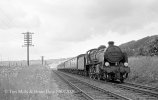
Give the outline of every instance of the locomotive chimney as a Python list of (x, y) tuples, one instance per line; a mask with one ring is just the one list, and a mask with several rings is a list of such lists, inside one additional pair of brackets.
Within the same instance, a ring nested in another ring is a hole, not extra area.
[(108, 42), (109, 46), (113, 46), (114, 45), (114, 41), (110, 41)]

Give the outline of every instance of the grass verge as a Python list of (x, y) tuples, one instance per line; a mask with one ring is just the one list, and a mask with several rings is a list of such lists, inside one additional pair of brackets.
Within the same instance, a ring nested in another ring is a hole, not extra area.
[(153, 86), (158, 87), (158, 57), (130, 57), (129, 60), (129, 66), (131, 69), (130, 75), (129, 76), (128, 81), (133, 82), (144, 84), (153, 85), (151, 86), (155, 85)]

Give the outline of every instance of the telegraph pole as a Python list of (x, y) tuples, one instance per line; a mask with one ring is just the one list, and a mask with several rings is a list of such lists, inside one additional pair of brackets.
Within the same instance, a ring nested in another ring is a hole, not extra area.
[(32, 34), (33, 34), (35, 33), (28, 32), (24, 33), (21, 34), (24, 34), (24, 45), (22, 46), (27, 47), (27, 65), (29, 66), (30, 65), (29, 62), (29, 47), (31, 46), (35, 46), (33, 45), (32, 44)]
[(44, 56), (41, 56), (42, 66), (44, 63)]

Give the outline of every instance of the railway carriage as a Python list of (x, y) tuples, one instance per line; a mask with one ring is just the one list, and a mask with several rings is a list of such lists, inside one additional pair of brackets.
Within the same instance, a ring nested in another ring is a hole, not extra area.
[(83, 74), (81, 75), (85, 74), (85, 54), (81, 54), (76, 57), (73, 57), (73, 58), (66, 61), (58, 65), (57, 69), (59, 70), (63, 70), (67, 72), (79, 74)]
[(65, 62), (60, 63), (57, 67), (57, 70), (63, 71), (65, 68)]

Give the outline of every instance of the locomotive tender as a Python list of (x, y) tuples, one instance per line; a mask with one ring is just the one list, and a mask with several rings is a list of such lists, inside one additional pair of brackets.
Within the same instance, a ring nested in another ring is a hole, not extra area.
[(128, 76), (129, 71), (130, 73), (130, 69), (128, 66), (128, 61), (127, 54), (123, 52), (122, 51), (118, 46), (115, 46), (113, 41), (109, 41), (109, 45), (107, 48), (103, 45), (102, 45), (97, 48), (89, 50), (84, 54), (78, 55), (78, 56), (68, 60), (58, 65), (57, 68), (59, 70), (72, 73), (79, 74), (90, 77), (91, 78), (100, 79), (98, 80), (103, 79), (108, 81), (110, 80), (114, 81), (118, 80), (121, 82), (123, 82)]

